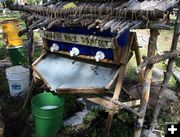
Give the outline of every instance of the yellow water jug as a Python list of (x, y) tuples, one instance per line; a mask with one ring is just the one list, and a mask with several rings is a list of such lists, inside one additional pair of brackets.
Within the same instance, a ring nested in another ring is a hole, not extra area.
[(6, 20), (1, 22), (2, 25), (3, 35), (5, 41), (7, 46), (11, 47), (15, 46), (19, 46), (22, 45), (22, 38), (18, 36), (18, 32), (20, 31), (19, 20), (15, 19), (10, 19), (12, 20)]

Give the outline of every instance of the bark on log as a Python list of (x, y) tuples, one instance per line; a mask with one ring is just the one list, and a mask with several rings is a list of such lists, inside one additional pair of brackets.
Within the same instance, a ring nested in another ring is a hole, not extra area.
[[(164, 88), (165, 90), (168, 84), (169, 79), (171, 75), (172, 71), (174, 58), (170, 58), (168, 62), (168, 64), (166, 68), (166, 71), (164, 75), (164, 79), (162, 83), (161, 88), (159, 92), (159, 97), (154, 111), (153, 116), (153, 117), (150, 128), (151, 131), (154, 131), (157, 121), (157, 119), (159, 115), (159, 113), (161, 109), (164, 98), (164, 92), (162, 91), (165, 91)], [(174, 33), (171, 49), (170, 51), (172, 52), (176, 50), (177, 48), (177, 47), (179, 36), (180, 35), (178, 30), (179, 30), (180, 26), (180, 1), (178, 5), (179, 7), (179, 9), (176, 21), (176, 24), (174, 29)]]
[[(33, 62), (33, 44), (34, 42), (33, 31), (31, 31), (30, 32), (29, 27), (31, 23), (29, 22), (24, 22), (26, 23), (26, 27), (28, 31), (27, 33), (28, 43), (28, 54), (29, 66), (31, 66)], [(34, 78), (33, 77), (33, 72), (31, 68), (30, 70), (30, 79)]]
[[(149, 99), (150, 92), (150, 88), (152, 75), (152, 70), (153, 66), (152, 64), (148, 64), (146, 68), (145, 73), (143, 88), (143, 93), (140, 106), (139, 109), (139, 113), (142, 113), (143, 115), (142, 117), (138, 118), (135, 129), (134, 136), (135, 137), (139, 137), (141, 136), (142, 126), (143, 128), (144, 119), (146, 112)], [(150, 36), (148, 48), (148, 57), (150, 57), (155, 55), (157, 40), (157, 38), (159, 34), (158, 30), (150, 30)]]
[(138, 73), (145, 67), (149, 64), (154, 64), (158, 63), (167, 59), (178, 58), (176, 57), (180, 56), (180, 51), (176, 51), (176, 50), (171, 52), (167, 51), (162, 55), (158, 55), (153, 57), (148, 57), (144, 56), (142, 57), (144, 61), (139, 65), (136, 71)]
[[(67, 18), (67, 16), (72, 15), (73, 12), (76, 18), (76, 15), (88, 14), (101, 16), (105, 15), (112, 16), (110, 17), (114, 16), (119, 19), (130, 19), (135, 20), (139, 19), (146, 20), (156, 20), (159, 18), (163, 19), (165, 14), (165, 11), (155, 10), (150, 11), (144, 10), (130, 10), (111, 7), (106, 7), (100, 8), (96, 6), (91, 6), (91, 5), (84, 7), (84, 8), (80, 6), (80, 7), (68, 9), (62, 9), (62, 8), (57, 11), (53, 8), (41, 6), (31, 5), (19, 6), (21, 5), (12, 5), (8, 7), (12, 10), (17, 10), (30, 13), (30, 14), (34, 14), (41, 16), (50, 16), (54, 18)], [(93, 12), (92, 10), (93, 8)]]
[(32, 96), (33, 91), (35, 87), (35, 83), (36, 84), (34, 79), (32, 79), (30, 85), (29, 89), (28, 87), (28, 91), (26, 95), (26, 96), (22, 109), (24, 110), (29, 102)]

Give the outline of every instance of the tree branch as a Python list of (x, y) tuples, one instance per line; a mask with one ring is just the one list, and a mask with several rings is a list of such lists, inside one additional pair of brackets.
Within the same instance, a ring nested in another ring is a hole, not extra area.
[(178, 58), (176, 57), (180, 56), (180, 51), (174, 50), (176, 51), (169, 52), (171, 51), (166, 51), (163, 55), (159, 55), (151, 57), (142, 56), (144, 57), (142, 57), (144, 61), (137, 67), (136, 72), (138, 73), (145, 67), (149, 64), (154, 64), (158, 63), (167, 59)]

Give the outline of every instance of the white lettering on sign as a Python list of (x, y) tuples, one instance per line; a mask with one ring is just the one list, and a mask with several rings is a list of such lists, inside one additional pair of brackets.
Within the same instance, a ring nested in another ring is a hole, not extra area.
[(67, 43), (71, 43), (75, 44), (91, 46), (102, 48), (107, 48), (105, 49), (111, 48), (109, 49), (114, 49), (114, 43), (113, 38), (104, 37), (91, 35), (72, 34), (66, 33), (54, 32), (42, 30), (40, 30), (40, 33), (41, 37), (46, 39), (58, 41)]

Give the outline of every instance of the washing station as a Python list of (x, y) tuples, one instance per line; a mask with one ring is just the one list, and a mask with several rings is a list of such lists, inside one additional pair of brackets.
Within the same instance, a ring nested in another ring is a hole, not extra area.
[[(30, 44), (32, 44), (32, 34), (33, 30), (38, 28), (43, 41), (43, 47), (45, 51), (32, 65), (34, 77), (42, 80), (50, 90), (59, 94), (76, 94), (81, 95), (88, 100), (105, 107), (109, 112), (105, 128), (105, 136), (109, 136), (110, 129), (114, 114), (123, 108), (135, 114), (138, 118), (137, 126), (135, 132), (135, 136), (137, 137), (141, 134), (141, 130), (149, 98), (151, 74), (148, 73), (152, 70), (152, 66), (147, 66), (145, 76), (143, 78), (143, 71), (139, 71), (140, 81), (144, 81), (144, 94), (141, 99), (141, 106), (140, 104), (140, 100), (136, 100), (128, 102), (120, 102), (119, 98), (126, 69), (128, 63), (134, 52), (138, 66), (141, 62), (141, 58), (137, 41), (136, 33), (131, 30), (137, 29), (150, 29), (150, 38), (148, 48), (148, 57), (154, 56), (155, 54), (158, 33), (158, 29), (166, 29), (169, 27), (166, 23), (170, 12), (178, 3), (178, 1), (172, 0), (165, 2), (166, 0), (141, 1), (125, 0), (115, 0), (111, 1), (107, 0), (94, 0), (90, 1), (80, 0), (73, 1), (61, 0), (59, 1), (54, 1), (41, 5), (34, 5), (12, 6), (11, 9), (23, 11), (23, 17), (28, 25), (27, 33), (28, 33)], [(134, 110), (132, 106), (140, 105), (139, 111)], [(104, 95), (107, 93), (112, 95), (110, 96)]]

